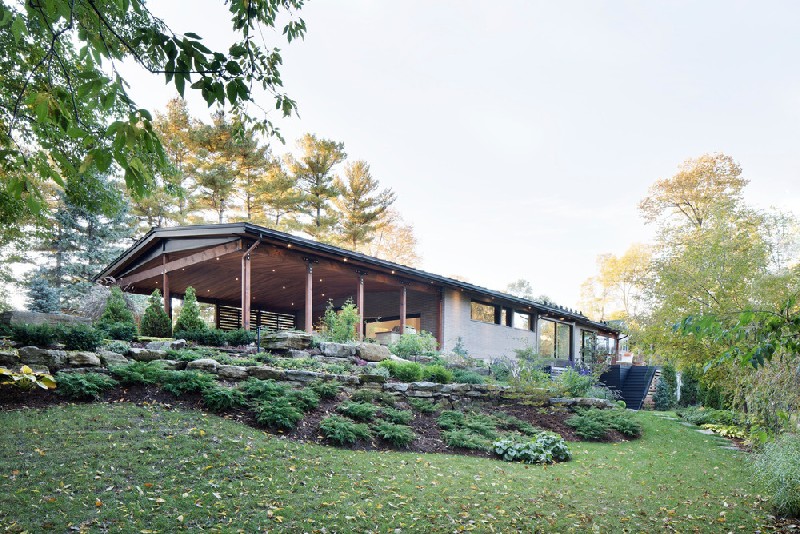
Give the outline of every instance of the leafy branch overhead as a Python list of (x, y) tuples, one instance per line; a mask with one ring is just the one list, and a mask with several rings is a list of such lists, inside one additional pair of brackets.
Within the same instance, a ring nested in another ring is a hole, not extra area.
[[(137, 196), (147, 195), (156, 172), (167, 167), (167, 157), (152, 124), (150, 111), (139, 108), (128, 92), (129, 85), (116, 69), (117, 63), (130, 58), (149, 73), (160, 75), (183, 96), (188, 87), (200, 93), (208, 105), (230, 106), (235, 114), (267, 134), (277, 134), (266, 110), (259, 107), (254, 100), (255, 91), (264, 90), (272, 97), (275, 109), (286, 117), (294, 112), (297, 104), (282, 91), (280, 50), (263, 42), (261, 28), (275, 26), (279, 17), (288, 19), (282, 31), (288, 41), (305, 36), (305, 21), (295, 16), (304, 0), (226, 1), (236, 41), (225, 51), (210, 50), (196, 33), (177, 34), (150, 11), (142, 0), (61, 0), (13, 2), (0, 2), (0, 66), (4, 75), (0, 84), (0, 165), (4, 178), (0, 191), (0, 217), (7, 222), (37, 216), (47, 209), (43, 193), (49, 182), (64, 187), (67, 182), (88, 173), (105, 174), (117, 167), (122, 170), (127, 187)], [(256, 120), (251, 108), (259, 109), (263, 116)]]

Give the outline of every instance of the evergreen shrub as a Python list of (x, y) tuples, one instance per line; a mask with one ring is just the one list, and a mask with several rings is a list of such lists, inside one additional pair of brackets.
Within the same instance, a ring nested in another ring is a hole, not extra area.
[(68, 373), (60, 372), (55, 375), (55, 379), (57, 384), (56, 392), (61, 395), (67, 398), (77, 400), (95, 400), (99, 399), (103, 391), (110, 389), (118, 385), (117, 381), (107, 375), (98, 373)]
[(59, 339), (64, 345), (65, 350), (74, 350), (93, 351), (102, 344), (105, 335), (102, 331), (83, 324), (74, 324), (72, 325), (66, 325), (59, 329)]
[(207, 330), (207, 326), (201, 317), (199, 307), (197, 303), (195, 289), (191, 286), (186, 288), (182, 307), (174, 327), (175, 332), (190, 332), (203, 331)]
[(149, 298), (148, 305), (143, 314), (140, 325), (140, 329), (141, 335), (160, 338), (168, 338), (172, 336), (172, 321), (164, 309), (161, 293), (159, 289), (155, 289)]
[(416, 438), (416, 434), (407, 426), (402, 424), (397, 424), (385, 421), (381, 421), (374, 426), (375, 433), (382, 439), (390, 443), (395, 447), (406, 447)]
[(371, 433), (368, 426), (362, 423), (356, 423), (349, 419), (336, 415), (332, 415), (322, 420), (320, 424), (320, 431), (325, 438), (334, 443), (341, 445), (352, 444), (361, 439), (366, 440), (371, 438)]
[(41, 348), (46, 348), (54, 345), (58, 342), (59, 334), (59, 329), (47, 324), (36, 325), (30, 324), (15, 324), (11, 326), (11, 339), (16, 342), (21, 346), (35, 346)]

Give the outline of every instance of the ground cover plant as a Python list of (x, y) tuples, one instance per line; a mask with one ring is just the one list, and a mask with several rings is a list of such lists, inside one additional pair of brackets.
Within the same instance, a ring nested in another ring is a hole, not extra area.
[(550, 532), (649, 532), (665, 530), (712, 532), (768, 530), (771, 520), (762, 497), (764, 488), (753, 484), (746, 454), (718, 447), (722, 438), (700, 434), (677, 423), (645, 413), (640, 416), (644, 431), (642, 439), (619, 443), (583, 443), (572, 446), (572, 461), (543, 467), (454, 455), (424, 455), (414, 452), (364, 452), (299, 443), (264, 434), (256, 429), (212, 415), (153, 404), (112, 403), (54, 407), (44, 410), (0, 411), (4, 439), (0, 440), (0, 525), (12, 532), (119, 531), (227, 530), (309, 532), (325, 527), (329, 532), (403, 531), (448, 532), (464, 530)]
[(621, 409), (603, 409), (591, 408), (577, 410), (576, 414), (567, 420), (567, 424), (575, 428), (575, 432), (584, 439), (591, 441), (599, 441), (607, 439), (611, 430), (615, 430), (627, 437), (634, 438), (641, 435), (642, 427), (633, 412)]

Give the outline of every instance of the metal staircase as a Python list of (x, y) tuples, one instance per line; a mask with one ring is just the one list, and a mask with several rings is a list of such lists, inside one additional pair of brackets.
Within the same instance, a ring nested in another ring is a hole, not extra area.
[(643, 402), (647, 395), (651, 383), (656, 371), (656, 367), (650, 366), (627, 366), (613, 365), (600, 377), (600, 381), (613, 390), (619, 391), (628, 408), (636, 410), (641, 409)]

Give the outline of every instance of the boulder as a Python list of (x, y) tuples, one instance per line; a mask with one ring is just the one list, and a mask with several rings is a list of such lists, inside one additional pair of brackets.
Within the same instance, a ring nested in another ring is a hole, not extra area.
[(373, 383), (382, 384), (386, 382), (386, 377), (382, 375), (372, 374), (364, 374), (359, 375), (360, 383)]
[(444, 385), (434, 382), (413, 382), (409, 384), (410, 389), (420, 391), (440, 391)]
[(356, 347), (356, 354), (362, 359), (369, 362), (379, 362), (390, 358), (391, 354), (388, 347), (374, 343), (359, 343)]
[(248, 378), (248, 369), (246, 366), (226, 365), (219, 365), (217, 368), (217, 373), (219, 377), (232, 380), (244, 380)]
[(287, 370), (285, 375), (287, 380), (304, 383), (309, 383), (322, 378), (322, 374), (317, 372), (301, 370)]
[(296, 350), (292, 349), (287, 351), (287, 356), (293, 358), (308, 358), (310, 357), (310, 353), (304, 350)]
[(91, 324), (91, 320), (87, 318), (63, 314), (49, 313), (43, 313), (13, 310), (4, 312), (0, 315), (0, 323), (9, 325), (12, 324), (32, 324), (36, 325), (45, 324)]
[(170, 360), (166, 359), (160, 359), (158, 360), (153, 360), (152, 363), (155, 363), (165, 370), (183, 370), (187, 368), (187, 362), (183, 361)]
[(9, 368), (18, 364), (20, 360), (18, 355), (16, 351), (8, 350), (10, 351), (0, 351), (0, 366), (4, 367)]
[(51, 370), (59, 370), (65, 366), (67, 362), (67, 352), (60, 350), (46, 349), (42, 349), (32, 346), (27, 346), (19, 349), (18, 354), (21, 362), (29, 365), (38, 365), (46, 367)]
[(212, 373), (216, 373), (219, 363), (215, 360), (211, 358), (203, 358), (188, 362), (186, 366), (186, 370), (198, 370)]
[(130, 363), (130, 360), (118, 353), (106, 350), (99, 350), (97, 354), (101, 361), (103, 365), (108, 366), (106, 367), (115, 366), (126, 365)]
[(330, 342), (324, 342), (320, 344), (320, 349), (323, 355), (328, 357), (347, 358), (355, 355), (356, 349), (355, 345)]
[(128, 352), (127, 356), (137, 361), (147, 362), (160, 359), (165, 359), (166, 351), (162, 350), (154, 350), (139, 348), (131, 348)]
[(262, 347), (267, 350), (304, 350), (310, 348), (312, 343), (312, 335), (305, 332), (287, 331), (283, 331), (266, 335), (262, 340)]
[(70, 366), (77, 367), (97, 367), (101, 366), (101, 361), (97, 354), (91, 352), (79, 351), (67, 352), (67, 359)]
[(271, 379), (276, 380), (286, 380), (286, 370), (278, 369), (266, 366), (249, 366), (247, 368), (249, 376), (263, 380), (267, 380)]
[(383, 389), (387, 391), (394, 391), (402, 393), (409, 391), (409, 383), (390, 382), (383, 385)]
[(149, 350), (163, 351), (172, 350), (180, 350), (186, 347), (186, 341), (182, 339), (176, 340), (153, 341), (146, 344), (145, 348)]

